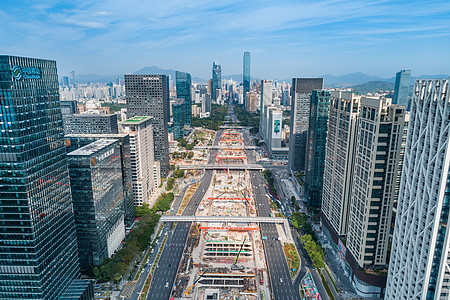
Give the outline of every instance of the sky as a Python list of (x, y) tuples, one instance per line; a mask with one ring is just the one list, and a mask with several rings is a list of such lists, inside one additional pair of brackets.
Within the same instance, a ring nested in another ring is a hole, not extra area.
[(222, 74), (241, 74), (243, 51), (251, 51), (251, 75), (259, 78), (282, 79), (294, 77), (328, 74), (338, 75), (355, 72), (361, 72), (386, 78), (395, 76), (395, 72), (402, 69), (411, 69), (414, 75), (450, 74), (450, 1), (415, 1), (370, 1), (360, 0), (338, 1), (294, 0), (290, 1), (278, 0), (265, 1), (241, 0), (83, 0), (69, 1), (47, 0), (0, 0), (0, 54), (4, 54), (52, 59), (57, 61), (59, 76), (66, 75), (72, 70), (77, 74), (128, 74), (146, 66), (157, 66), (164, 69), (175, 69), (188, 72), (193, 76), (210, 79), (213, 60), (222, 66)]

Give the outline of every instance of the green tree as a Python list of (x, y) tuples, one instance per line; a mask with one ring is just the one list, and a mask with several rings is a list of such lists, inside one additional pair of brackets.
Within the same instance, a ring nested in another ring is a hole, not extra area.
[(173, 179), (172, 177), (168, 179), (166, 186), (166, 190), (168, 191), (172, 189), (174, 185), (175, 179), (174, 181), (174, 177)]
[(174, 170), (174, 177), (176, 178), (180, 178), (184, 176), (185, 172), (186, 171), (178, 168), (175, 172)]
[(187, 157), (189, 158), (187, 159), (192, 159), (193, 155), (194, 157), (194, 152), (190, 151), (192, 152), (189, 152)]

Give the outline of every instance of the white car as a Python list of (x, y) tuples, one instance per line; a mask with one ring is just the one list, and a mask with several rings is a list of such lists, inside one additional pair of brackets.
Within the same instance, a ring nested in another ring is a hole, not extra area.
[(166, 283), (165, 287), (168, 288), (169, 286), (169, 282), (166, 282)]
[(279, 279), (281, 283), (283, 283), (283, 279), (280, 277)]

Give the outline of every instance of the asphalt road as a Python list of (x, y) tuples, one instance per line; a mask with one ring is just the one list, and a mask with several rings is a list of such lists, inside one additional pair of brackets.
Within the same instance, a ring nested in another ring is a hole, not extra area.
[[(155, 270), (147, 298), (150, 300), (166, 300), (170, 298), (173, 285), (176, 277), (178, 266), (182, 257), (191, 224), (191, 222), (178, 222), (174, 231), (168, 234), (168, 238), (158, 263), (158, 267)], [(192, 216), (197, 209), (198, 205), (204, 196), (211, 182), (213, 171), (208, 169), (204, 174), (196, 191), (188, 203), (182, 214), (186, 216)], [(208, 163), (214, 163), (216, 150), (211, 150)], [(216, 136), (214, 143), (214, 145), (217, 145), (223, 130), (221, 130)], [(164, 225), (164, 230), (172, 228), (173, 224), (170, 222)]]
[[(261, 223), (260, 225), (262, 236), (268, 238), (263, 240), (265, 256), (268, 267), (272, 290), (273, 299), (280, 300), (288, 300), (301, 299), (299, 292), (299, 289), (294, 287), (281, 243), (278, 239), (279, 236), (275, 224), (267, 224)], [(257, 171), (250, 171), (251, 180), (258, 216), (270, 217), (271, 211), (270, 204), (266, 195), (266, 191), (261, 172)], [(254, 161), (255, 159), (253, 151), (247, 151), (247, 156), (249, 163)], [(244, 132), (244, 141), (245, 145), (250, 145), (251, 141), (249, 137), (248, 132)]]

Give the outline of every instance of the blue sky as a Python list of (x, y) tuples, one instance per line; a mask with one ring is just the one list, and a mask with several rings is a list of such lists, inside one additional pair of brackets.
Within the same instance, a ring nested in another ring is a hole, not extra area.
[(107, 74), (130, 73), (145, 66), (155, 66), (182, 70), (206, 79), (210, 78), (212, 60), (222, 65), (223, 74), (242, 73), (242, 56), (244, 51), (251, 51), (251, 72), (253, 77), (285, 79), (296, 76), (338, 75), (357, 71), (391, 78), (399, 69), (412, 69), (413, 75), (450, 73), (450, 1), (366, 1), (362, 0), (334, 1), (295, 0), (291, 1), (213, 0), (84, 0), (70, 1), (42, 0), (38, 1), (0, 0), (0, 54), (48, 58), (57, 60), (60, 75), (66, 75), (72, 68), (78, 74)]

